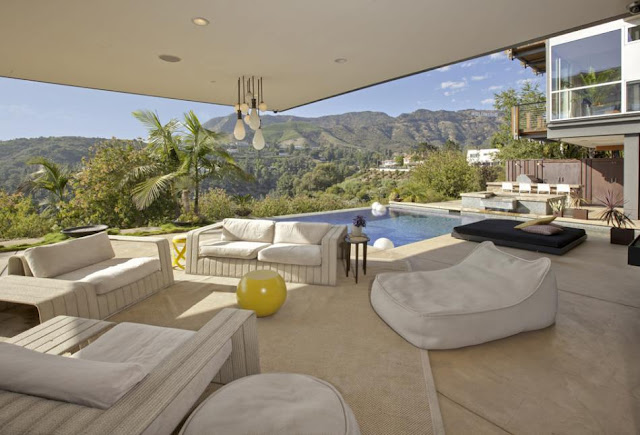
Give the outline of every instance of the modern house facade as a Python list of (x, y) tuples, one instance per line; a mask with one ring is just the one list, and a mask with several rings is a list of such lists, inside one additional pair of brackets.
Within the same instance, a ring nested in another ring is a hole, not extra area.
[(640, 204), (639, 140), (640, 136), (640, 17), (630, 17), (551, 38), (547, 42), (547, 80), (546, 137), (550, 140), (560, 141), (602, 150), (624, 150), (624, 191), (625, 211), (634, 219), (638, 219)]

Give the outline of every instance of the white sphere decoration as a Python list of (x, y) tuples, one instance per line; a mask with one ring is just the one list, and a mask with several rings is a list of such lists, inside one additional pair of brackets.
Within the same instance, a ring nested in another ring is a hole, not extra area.
[(383, 205), (382, 204), (378, 204), (378, 206), (373, 209), (379, 212), (386, 213), (387, 208)]
[(392, 249), (394, 248), (394, 244), (390, 239), (386, 238), (380, 238), (375, 241), (373, 246), (378, 249), (384, 250), (388, 249)]
[(371, 212), (374, 217), (381, 217), (385, 215), (386, 213), (386, 209), (385, 211), (381, 211), (378, 209), (372, 209), (372, 211)]
[(379, 202), (374, 202), (371, 207), (371, 208), (375, 210), (377, 208), (381, 205)]

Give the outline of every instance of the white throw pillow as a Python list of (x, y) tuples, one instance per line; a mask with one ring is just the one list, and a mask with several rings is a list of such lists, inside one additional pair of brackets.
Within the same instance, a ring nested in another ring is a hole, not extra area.
[(148, 374), (142, 365), (133, 363), (117, 363), (86, 360), (46, 354), (7, 343), (0, 343), (0, 389), (96, 408), (107, 409), (115, 403)]
[(50, 278), (116, 257), (107, 234), (102, 232), (97, 234), (50, 245), (26, 249), (24, 256), (34, 276), (40, 278)]
[(332, 225), (327, 223), (299, 222), (276, 222), (275, 229), (274, 243), (314, 244), (315, 245), (321, 244), (322, 239), (328, 232)]
[(270, 220), (236, 219), (224, 219), (222, 230), (222, 240), (227, 241), (247, 241), (254, 242), (273, 243), (275, 222)]

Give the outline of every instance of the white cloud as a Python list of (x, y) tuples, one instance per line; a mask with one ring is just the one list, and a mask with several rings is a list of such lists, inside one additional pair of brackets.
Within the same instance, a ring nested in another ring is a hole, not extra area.
[(441, 83), (441, 89), (459, 89), (463, 88), (467, 86), (467, 82), (465, 81), (446, 81)]
[(499, 85), (493, 85), (488, 88), (489, 91), (496, 91), (501, 89), (505, 86)]
[(492, 60), (496, 60), (504, 58), (506, 58), (506, 53), (504, 52), (498, 52), (490, 55), (489, 58)]
[(451, 68), (451, 66), (449, 65), (447, 66), (445, 66), (437, 69), (437, 71), (441, 72), (445, 72), (450, 70)]
[(481, 101), (481, 104), (486, 105), (493, 105), (494, 103), (494, 99), (492, 98), (488, 98)]
[(468, 68), (473, 66), (477, 64), (479, 60), (475, 59), (470, 61), (465, 62), (460, 65), (463, 68)]
[(523, 79), (517, 80), (517, 84), (521, 86), (522, 86), (528, 83), (535, 83), (535, 80), (528, 78), (527, 79)]
[(487, 79), (489, 76), (489, 74), (487, 73), (483, 75), (473, 76), (471, 78), (472, 81), (479, 81)]

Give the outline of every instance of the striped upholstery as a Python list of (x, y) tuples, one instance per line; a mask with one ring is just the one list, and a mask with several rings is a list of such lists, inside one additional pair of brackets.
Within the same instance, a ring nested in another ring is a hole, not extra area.
[(288, 282), (327, 285), (336, 285), (338, 260), (342, 255), (342, 244), (347, 232), (346, 226), (342, 225), (332, 226), (322, 240), (321, 244), (322, 254), (322, 264), (318, 266), (303, 266), (279, 263), (262, 262), (255, 259), (250, 260), (218, 257), (199, 256), (200, 237), (204, 234), (221, 229), (223, 224), (219, 223), (188, 232), (187, 240), (186, 274), (220, 276), (240, 278), (249, 271), (266, 269), (278, 272)]
[(9, 275), (5, 277), (0, 277), (0, 301), (36, 306), (41, 323), (59, 315), (66, 315), (97, 319), (104, 319), (150, 296), (159, 290), (173, 284), (174, 280), (168, 240), (161, 238), (114, 236), (110, 236), (110, 240), (141, 243), (152, 243), (157, 245), (161, 269), (133, 283), (101, 295), (96, 295), (92, 286), (76, 281), (68, 281), (45, 278), (37, 278), (24, 276), (23, 264), (19, 256), (11, 257), (9, 263)]
[[(120, 434), (171, 433), (195, 403), (190, 403), (182, 415), (170, 411), (168, 420), (166, 412), (174, 406), (184, 407), (185, 397), (182, 393), (188, 390), (194, 402), (212, 381), (227, 383), (235, 379), (260, 372), (255, 314), (251, 311), (226, 308), (222, 310), (193, 336), (161, 362), (150, 374), (110, 408), (103, 410), (0, 390), (0, 434)], [(231, 356), (224, 360), (217, 358), (229, 340), (232, 344)], [(213, 373), (209, 374), (212, 366), (211, 362), (216, 359)], [(208, 379), (202, 381), (202, 372), (208, 375)]]

